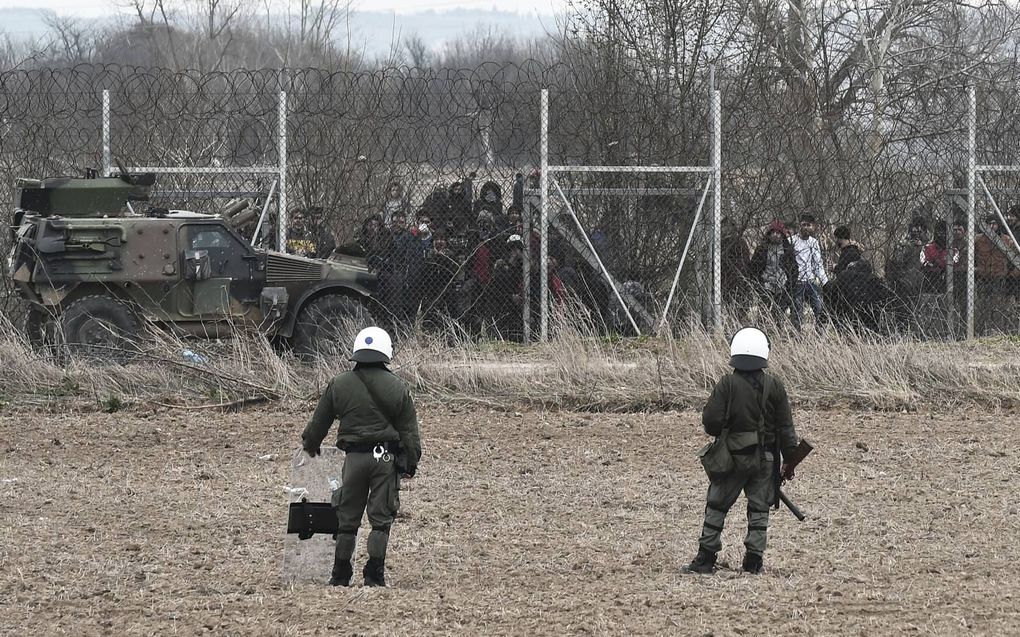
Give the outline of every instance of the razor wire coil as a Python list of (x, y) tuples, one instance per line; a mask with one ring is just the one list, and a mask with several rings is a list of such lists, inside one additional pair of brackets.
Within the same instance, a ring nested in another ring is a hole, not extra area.
[[(131, 166), (257, 166), (278, 164), (278, 95), (287, 92), (288, 208), (301, 211), (306, 226), (330, 235), (322, 241), (339, 247), (356, 242), (359, 231), (372, 215), (386, 216), (386, 190), (392, 182), (400, 182), (404, 208), (411, 216), (434, 214), (429, 197), (445, 191), (448, 208), (454, 206), (460, 219), (456, 276), (484, 291), (484, 265), (471, 248), (494, 243), (479, 197), (483, 183), (500, 186), (499, 215), (506, 215), (518, 172), (528, 176), (539, 162), (541, 88), (550, 88), (549, 162), (560, 165), (708, 165), (711, 142), (708, 85), (695, 86), (684, 103), (668, 84), (645, 85), (639, 76), (607, 76), (582, 64), (486, 64), (464, 69), (419, 69), (406, 67), (344, 72), (322, 69), (181, 71), (103, 64), (0, 72), (0, 162), (8, 201), (15, 176), (78, 175), (101, 164), (101, 91), (110, 90), (112, 156)], [(777, 93), (766, 77), (756, 89), (758, 99), (736, 99), (736, 74), (720, 71), (723, 157), (722, 214), (752, 253), (775, 218), (795, 227), (800, 214), (813, 214), (830, 270), (840, 259), (832, 234), (837, 225), (850, 227), (875, 275), (866, 285), (894, 288), (890, 269), (913, 216), (924, 216), (931, 235), (956, 214), (945, 193), (961, 184), (966, 163), (964, 87), (936, 87), (918, 101), (891, 105), (879, 127), (863, 105), (830, 122)], [(694, 216), (697, 196), (655, 192), (698, 191), (704, 177), (690, 175), (561, 175), (583, 225), (620, 284), (633, 283), (653, 311), (662, 304)], [(980, 86), (977, 164), (1002, 165), (1018, 161), (1020, 108), (1013, 89), (991, 82)], [(705, 314), (712, 284), (709, 215), (703, 211), (675, 318)], [(268, 178), (238, 175), (163, 175), (154, 194), (175, 193), (163, 205), (196, 205), (181, 194), (188, 191), (266, 191)], [(554, 227), (556, 268), (584, 270), (573, 286), (588, 291), (605, 286), (589, 259)], [(723, 302), (761, 305), (746, 294), (726, 290), (738, 285), (750, 290), (761, 284), (744, 272), (745, 264), (723, 263)], [(986, 174), (1004, 212), (1018, 200), (1016, 174)], [(449, 204), (450, 186), (456, 181), (470, 185), (468, 200)], [(612, 313), (612, 300), (591, 300), (604, 324)], [(929, 310), (911, 304), (901, 328)], [(932, 301), (946, 317), (956, 311), (946, 299)], [(976, 200), (978, 215), (988, 214), (989, 204)], [(470, 307), (484, 294), (475, 289)]]

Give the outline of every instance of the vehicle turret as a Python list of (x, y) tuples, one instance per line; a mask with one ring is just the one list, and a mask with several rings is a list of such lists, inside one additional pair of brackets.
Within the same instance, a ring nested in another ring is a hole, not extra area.
[(114, 177), (81, 178), (61, 177), (42, 179), (31, 179), (21, 178), (16, 181), (18, 208), (42, 216), (87, 217), (111, 217), (122, 216), (129, 212), (129, 201), (148, 201), (150, 188), (156, 182), (153, 174), (139, 174)]

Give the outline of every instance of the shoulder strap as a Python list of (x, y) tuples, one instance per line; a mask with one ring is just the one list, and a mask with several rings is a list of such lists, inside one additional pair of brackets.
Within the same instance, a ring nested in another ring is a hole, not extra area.
[(731, 413), (732, 394), (733, 390), (732, 381), (732, 373), (726, 377), (728, 383), (726, 404), (724, 420), (724, 426), (723, 428), (724, 432), (728, 430), (730, 425), (729, 421)]
[[(763, 372), (763, 382), (760, 382), (755, 378), (749, 374), (741, 374), (747, 383), (760, 393), (759, 400), (760, 413), (758, 423), (758, 432), (765, 432), (765, 416), (769, 393), (771, 386), (771, 379), (767, 372)], [(729, 412), (729, 403), (727, 406), (727, 420)]]
[(765, 431), (765, 425), (766, 409), (768, 402), (769, 394), (771, 387), (771, 378), (768, 373), (763, 371), (763, 385), (761, 391), (760, 408), (759, 429), (760, 433)]
[(376, 407), (389, 423), (396, 428), (396, 421), (388, 411), (384, 407), (378, 396), (369, 383), (365, 379), (361, 370), (353, 370), (354, 376), (359, 380), (366, 390)]

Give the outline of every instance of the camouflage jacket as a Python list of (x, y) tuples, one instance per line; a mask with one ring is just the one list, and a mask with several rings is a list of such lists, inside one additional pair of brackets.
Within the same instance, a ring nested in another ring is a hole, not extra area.
[[(413, 473), (421, 454), (420, 438), (415, 406), (406, 385), (387, 369), (380, 367), (360, 367), (357, 372), (350, 371), (339, 374), (330, 381), (302, 435), (306, 447), (318, 446), (325, 438), (334, 421), (338, 419), (337, 446), (343, 448), (347, 444), (393, 442), (399, 441), (402, 449), (407, 455), (407, 467)], [(377, 404), (365, 385), (370, 385), (375, 394), (383, 404)]]
[[(705, 432), (713, 436), (719, 436), (723, 428), (728, 426), (732, 435), (757, 431), (760, 413), (761, 393), (760, 387), (764, 387), (765, 372), (759, 370), (751, 373), (735, 371), (723, 377), (716, 385), (703, 410), (702, 420)], [(777, 441), (784, 458), (794, 451), (798, 443), (787, 393), (781, 380), (774, 375), (770, 375), (764, 422), (764, 444), (770, 448)]]

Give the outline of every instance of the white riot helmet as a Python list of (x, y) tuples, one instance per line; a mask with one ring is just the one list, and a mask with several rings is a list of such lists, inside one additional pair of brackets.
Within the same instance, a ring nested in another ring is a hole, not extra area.
[(392, 357), (392, 339), (386, 331), (378, 327), (373, 326), (364, 329), (359, 332), (355, 340), (350, 360), (363, 363), (389, 363)]
[(761, 331), (755, 328), (742, 328), (732, 338), (730, 350), (731, 357), (730, 366), (738, 370), (747, 371), (753, 371), (767, 367), (770, 347), (767, 336)]

